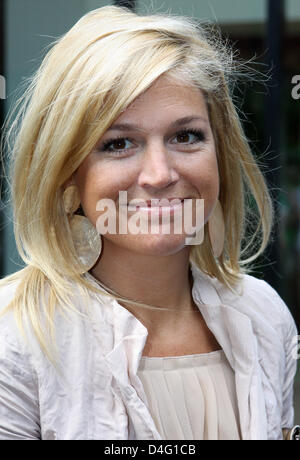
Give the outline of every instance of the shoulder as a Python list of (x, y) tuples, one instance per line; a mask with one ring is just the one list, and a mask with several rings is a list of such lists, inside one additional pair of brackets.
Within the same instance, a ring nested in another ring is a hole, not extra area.
[(3, 308), (9, 304), (11, 300), (13, 300), (19, 282), (18, 278), (10, 276), (6, 277), (0, 281), (0, 313)]
[(216, 278), (210, 276), (199, 269), (194, 262), (192, 268), (194, 279), (200, 291), (208, 293), (207, 299), (213, 299), (213, 304), (218, 302), (228, 305), (249, 317), (255, 329), (263, 332), (272, 329), (275, 334), (280, 334), (283, 340), (285, 336), (293, 334), (296, 335), (297, 331), (296, 325), (289, 308), (274, 288), (270, 284), (263, 280), (255, 277), (249, 274), (241, 274), (239, 279), (234, 287), (230, 287), (220, 281)]
[(14, 275), (12, 276), (8, 276), (0, 281), (0, 325), (1, 337), (3, 334), (8, 328), (12, 332), (15, 327), (14, 313), (12, 309), (8, 309), (15, 297), (20, 280)]
[(16, 321), (14, 309), (6, 309), (14, 298), (19, 284), (19, 280), (15, 276), (0, 281), (0, 398), (0, 418), (2, 423), (0, 423), (0, 439), (10, 439), (14, 440), (21, 439), (40, 439), (39, 416), (39, 403), (38, 376), (29, 347), (18, 326)]
[(28, 382), (32, 382), (35, 375), (31, 354), (25, 334), (23, 335), (17, 323), (14, 308), (8, 308), (11, 302), (14, 298), (20, 281), (17, 277), (13, 278), (8, 277), (0, 281), (0, 374), (4, 368), (5, 376), (13, 381), (17, 379), (20, 384), (24, 381)]
[(214, 285), (222, 302), (227, 303), (242, 312), (248, 315), (254, 324), (256, 323), (268, 325), (279, 332), (281, 331), (284, 336), (292, 334), (297, 334), (297, 330), (295, 322), (289, 308), (279, 294), (270, 284), (263, 280), (248, 274), (242, 274), (240, 280), (234, 289), (235, 293), (228, 287), (215, 278), (210, 278), (210, 282)]

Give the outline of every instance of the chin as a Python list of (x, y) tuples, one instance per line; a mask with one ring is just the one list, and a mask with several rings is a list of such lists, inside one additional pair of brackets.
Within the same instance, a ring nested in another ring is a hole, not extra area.
[(159, 256), (166, 256), (177, 253), (182, 250), (185, 246), (185, 235), (135, 235), (139, 238), (131, 246), (132, 251), (142, 254), (146, 255)]

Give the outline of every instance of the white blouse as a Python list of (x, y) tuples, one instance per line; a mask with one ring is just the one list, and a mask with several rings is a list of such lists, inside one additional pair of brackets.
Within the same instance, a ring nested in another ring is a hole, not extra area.
[(139, 366), (138, 375), (142, 382), (149, 405), (150, 412), (163, 439), (172, 440), (241, 440), (235, 385), (234, 373), (222, 349), (205, 354), (200, 354), (171, 357), (142, 357)]
[[(83, 297), (78, 285), (74, 282), (72, 304), (80, 314), (67, 314), (59, 308), (55, 312), (55, 334), (60, 372), (56, 372), (42, 352), (30, 328), (25, 323), (26, 341), (17, 327), (13, 311), (0, 317), (0, 440), (12, 439), (73, 440), (162, 440), (158, 430), (149, 409), (141, 379), (136, 376), (147, 338), (147, 330), (141, 322), (115, 300), (101, 294), (91, 294), (90, 298)], [(244, 274), (237, 288), (241, 295), (235, 294), (217, 280), (203, 273), (192, 263), (194, 281), (192, 295), (208, 327), (214, 335), (234, 372), (241, 438), (245, 440), (282, 440), (282, 428), (290, 428), (294, 425), (293, 384), (298, 362), (295, 355), (297, 328), (288, 308), (274, 290), (266, 282)], [(219, 366), (214, 366), (215, 372), (210, 365), (182, 371), (192, 376), (188, 383), (189, 390), (184, 392), (189, 410), (188, 415), (196, 413), (200, 421), (217, 420), (206, 411), (204, 417), (193, 405), (201, 399), (194, 393), (197, 387), (207, 392), (216, 407), (226, 403), (222, 396), (225, 384), (230, 382), (231, 369), (225, 368), (224, 376)], [(165, 413), (176, 414), (187, 438), (195, 431), (194, 436), (198, 438), (197, 423), (192, 428), (183, 420), (187, 410), (174, 403), (167, 403)], [(18, 283), (14, 282), (0, 288), (0, 314), (13, 297)], [(227, 413), (232, 413), (226, 409), (226, 418), (224, 423), (224, 412), (218, 412), (218, 423), (223, 432), (229, 428)], [(176, 371), (166, 372), (175, 376), (172, 380), (165, 377), (155, 394), (158, 398), (167, 381), (176, 382)], [(199, 376), (204, 374), (210, 384), (199, 386)], [(46, 310), (41, 303), (41, 321)], [(182, 385), (186, 390), (187, 383), (177, 379)], [(92, 277), (84, 274), (97, 286)]]

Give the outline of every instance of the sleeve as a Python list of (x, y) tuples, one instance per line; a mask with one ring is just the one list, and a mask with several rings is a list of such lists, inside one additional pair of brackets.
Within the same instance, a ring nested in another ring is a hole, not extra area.
[[(300, 356), (298, 349), (298, 340), (300, 337), (298, 334), (297, 328), (293, 318), (288, 309), (286, 309), (285, 313), (287, 317), (287, 323), (285, 343), (285, 371), (283, 389), (283, 398), (282, 421), (282, 428), (291, 428), (294, 424), (294, 406), (293, 402), (294, 390), (294, 381), (297, 369), (297, 363)], [(300, 419), (295, 422), (300, 425)]]
[(0, 440), (37, 440), (41, 439), (40, 433), (39, 418), (38, 387), (36, 374), (30, 363), (30, 357), (18, 343), (18, 339), (11, 333), (0, 327)]
[(294, 383), (297, 370), (297, 364), (300, 357), (298, 342), (300, 338), (295, 321), (288, 307), (276, 290), (263, 280), (260, 280), (273, 304), (278, 310), (281, 318), (280, 323), (281, 323), (280, 334), (281, 335), (284, 347), (284, 374), (282, 380), (282, 401), (281, 424), (281, 429), (291, 429), (295, 423), (300, 424), (300, 420), (294, 421)]

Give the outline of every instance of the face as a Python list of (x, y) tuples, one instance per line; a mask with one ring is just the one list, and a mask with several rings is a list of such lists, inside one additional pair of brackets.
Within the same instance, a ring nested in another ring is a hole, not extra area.
[[(97, 203), (104, 198), (112, 200), (115, 205), (117, 213), (116, 226), (117, 232), (107, 233), (102, 236), (103, 244), (129, 250), (140, 254), (159, 255), (173, 254), (186, 248), (186, 234), (182, 224), (183, 232), (176, 234), (171, 230), (175, 222), (170, 211), (170, 232), (164, 233), (162, 219), (157, 208), (137, 208), (143, 220), (149, 222), (156, 211), (158, 217), (159, 233), (134, 234), (130, 232), (123, 234), (118, 232), (119, 216), (118, 211), (124, 211), (125, 207), (119, 203), (120, 191), (127, 193), (127, 202), (134, 200), (147, 202), (164, 199), (192, 199), (193, 224), (195, 224), (196, 199), (204, 199), (204, 220), (207, 221), (217, 200), (219, 192), (219, 179), (215, 145), (204, 97), (200, 90), (187, 84), (182, 84), (162, 76), (127, 108), (104, 134), (93, 151), (84, 160), (74, 175), (74, 182), (78, 187), (84, 213), (98, 229), (97, 220), (104, 211), (96, 210)], [(127, 220), (135, 213), (126, 207)]]

